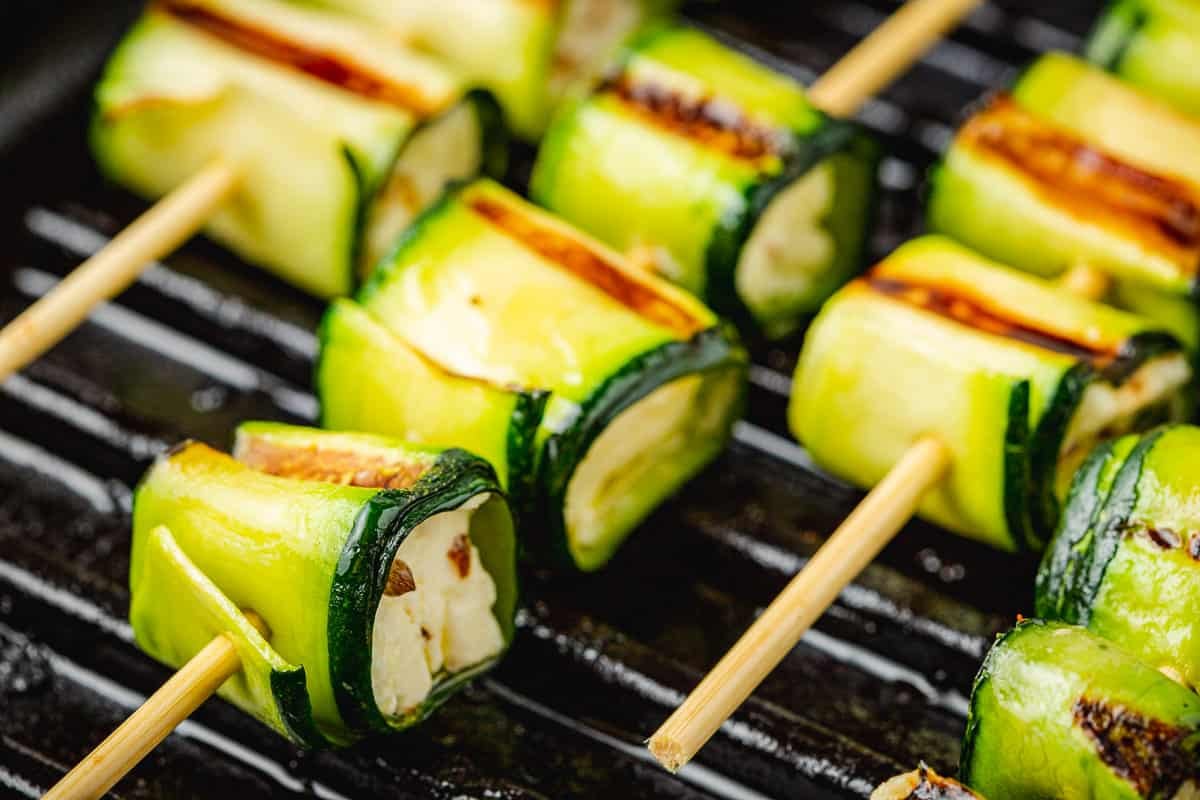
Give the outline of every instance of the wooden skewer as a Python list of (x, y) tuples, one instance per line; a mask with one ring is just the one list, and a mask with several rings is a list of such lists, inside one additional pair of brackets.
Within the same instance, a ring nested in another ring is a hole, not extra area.
[(929, 436), (916, 442), (867, 496), (675, 712), (649, 740), (649, 749), (662, 765), (673, 772), (688, 762), (785, 656), (837, 596), (894, 537), (914, 513), (925, 493), (941, 481), (952, 461), (951, 453), (939, 439)]
[(171, 252), (200, 230), (212, 215), (229, 197), (238, 183), (239, 171), (224, 161), (214, 161), (166, 196), (144, 213), (100, 251), (86, 260), (49, 293), (37, 301), (0, 331), (0, 383), (28, 364), (55, 344), (83, 321), (94, 307), (128, 287), (148, 266)]
[(835, 117), (845, 118), (854, 115), (862, 105), (916, 60), (983, 0), (910, 0), (840, 60), (809, 88), (808, 96), (815, 105)]
[(1060, 285), (1069, 292), (1078, 296), (1093, 300), (1101, 300), (1106, 296), (1112, 285), (1112, 277), (1107, 273), (1099, 270), (1085, 263), (1081, 263), (1074, 266), (1061, 276), (1059, 281)]
[[(178, 671), (111, 734), (44, 796), (43, 800), (94, 800), (102, 796), (222, 685), (240, 669), (241, 663), (236, 647), (228, 635), (218, 635)], [(244, 616), (266, 636), (270, 636), (264, 621), (250, 610)]]

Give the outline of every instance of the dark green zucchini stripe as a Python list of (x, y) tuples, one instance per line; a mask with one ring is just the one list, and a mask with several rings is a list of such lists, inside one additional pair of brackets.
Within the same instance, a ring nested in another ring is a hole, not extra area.
[[(375, 613), (382, 598), (394, 557), (408, 535), (422, 522), (441, 512), (455, 510), (473, 497), (486, 493), (501, 493), (494, 472), (487, 463), (461, 450), (449, 450), (439, 456), (435, 469), (409, 489), (380, 491), (361, 511), (341, 553), (331, 591), (328, 624), (330, 670), (339, 709), (350, 728), (383, 732), (408, 728), (424, 719), (470, 677), (491, 667), (498, 657), (434, 685), (436, 690), (417, 708), (402, 719), (388, 719), (376, 707), (371, 674)], [(497, 602), (508, 606), (496, 609), (498, 617), (510, 620), (515, 611), (515, 592)], [(505, 639), (511, 641), (511, 622)]]

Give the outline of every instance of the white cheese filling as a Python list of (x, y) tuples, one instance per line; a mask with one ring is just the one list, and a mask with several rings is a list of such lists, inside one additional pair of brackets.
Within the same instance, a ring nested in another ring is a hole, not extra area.
[(363, 240), (360, 264), (364, 276), (368, 275), (381, 259), (389, 253), (397, 238), (421, 211), (438, 199), (450, 181), (474, 177), (482, 167), (482, 132), (478, 116), (471, 104), (462, 102), (439, 118), (417, 129), (404, 147), (394, 166), (387, 184), (381, 188), (371, 207)]
[(1137, 414), (1143, 410), (1165, 403), (1191, 380), (1192, 372), (1185, 354), (1178, 353), (1150, 360), (1143, 365), (1118, 386), (1096, 381), (1087, 387), (1069, 426), (1060, 451), (1059, 463), (1060, 483), (1064, 474), (1073, 474), (1076, 467), (1098, 441), (1129, 432)]
[(797, 298), (807, 297), (817, 282), (822, 280), (835, 256), (836, 243), (822, 223), (832, 207), (835, 190), (834, 170), (828, 162), (818, 165), (783, 190), (769, 203), (744, 246), (735, 275), (736, 289), (739, 296), (756, 317), (769, 318), (791, 312)]
[(482, 565), (479, 553), (468, 537), (471, 514), (488, 499), (482, 494), (455, 510), (438, 514), (420, 524), (401, 545), (393, 563), (404, 562), (416, 588), (398, 596), (384, 596), (376, 612), (372, 640), (372, 684), (376, 705), (385, 716), (400, 716), (416, 708), (430, 693), (440, 676), (456, 673), (498, 654), (503, 648), (503, 633), (492, 611), (497, 595), (495, 583)]

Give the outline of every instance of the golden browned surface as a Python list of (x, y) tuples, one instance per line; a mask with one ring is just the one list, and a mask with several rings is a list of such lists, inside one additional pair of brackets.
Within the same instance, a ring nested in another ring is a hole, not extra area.
[(980, 331), (1012, 339), (1045, 349), (1070, 355), (1102, 367), (1111, 363), (1119, 354), (1120, 343), (1115, 342), (1105, 348), (1081, 338), (1075, 339), (1066, 337), (1060, 332), (1036, 327), (1027, 320), (1005, 317), (1001, 308), (987, 305), (985, 298), (971, 296), (959, 287), (920, 284), (892, 277), (882, 277), (871, 271), (859, 281), (873, 290)]
[(1195, 188), (1179, 180), (1149, 172), (1094, 147), (1069, 132), (1050, 125), (1017, 106), (1009, 97), (1001, 95), (964, 125), (959, 138), (960, 145), (1002, 161), (1020, 171), (1043, 198), (1078, 218), (1095, 221), (1134, 237), (1178, 263), (1189, 274), (1195, 274), (1200, 263), (1200, 199)]
[(689, 338), (706, 327), (703, 322), (650, 286), (637, 280), (577, 239), (568, 236), (509, 206), (482, 196), (475, 196), (468, 201), (470, 208), (498, 228), (541, 256), (592, 285), (626, 307), (655, 323), (671, 330), (682, 338)]
[(714, 97), (690, 97), (664, 86), (648, 81), (636, 81), (625, 72), (606, 82), (602, 89), (620, 99), (632, 114), (656, 126), (738, 159), (756, 161), (784, 155), (791, 146), (788, 137), (780, 131), (752, 120), (730, 103)]
[(380, 456), (368, 456), (355, 452), (320, 447), (313, 445), (302, 447), (280, 445), (254, 436), (239, 454), (239, 460), (253, 469), (276, 476), (369, 488), (400, 489), (411, 487), (426, 471), (427, 466), (419, 463), (391, 461)]
[(426, 96), (420, 87), (400, 83), (338, 53), (326, 52), (304, 42), (286, 40), (276, 33), (221, 14), (218, 10), (190, 0), (159, 0), (151, 7), (156, 11), (167, 14), (232, 46), (254, 55), (296, 70), (314, 78), (367, 98), (403, 108), (423, 117), (430, 116), (442, 110), (443, 102)]

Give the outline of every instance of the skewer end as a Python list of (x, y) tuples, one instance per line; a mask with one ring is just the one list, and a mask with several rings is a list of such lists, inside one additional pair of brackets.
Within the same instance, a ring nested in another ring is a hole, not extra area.
[(673, 774), (677, 772), (689, 759), (684, 752), (683, 748), (676, 740), (659, 732), (648, 740), (647, 745), (651, 753), (664, 769)]

